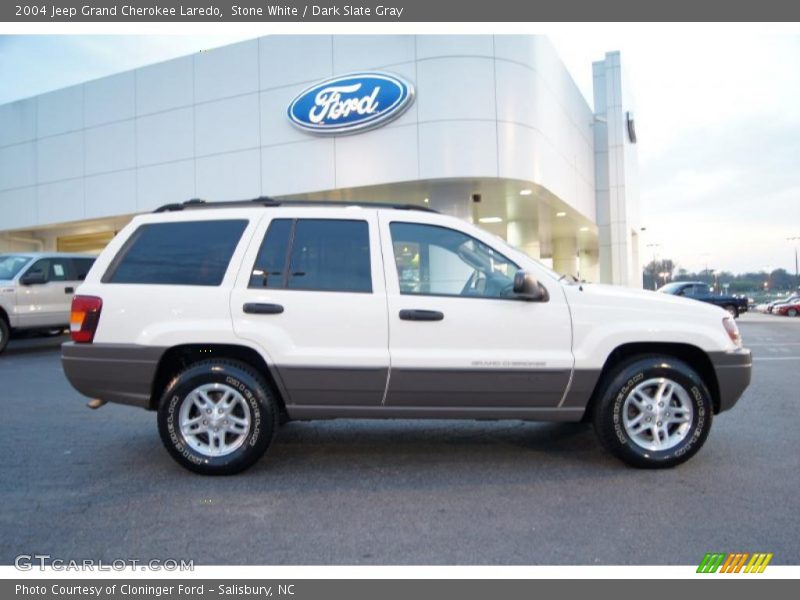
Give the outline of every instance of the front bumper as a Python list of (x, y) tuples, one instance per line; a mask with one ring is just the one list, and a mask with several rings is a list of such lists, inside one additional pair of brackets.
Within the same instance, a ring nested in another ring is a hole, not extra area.
[(745, 348), (731, 352), (710, 352), (709, 357), (715, 370), (719, 391), (719, 412), (728, 410), (734, 406), (751, 382), (752, 362), (751, 351)]
[(62, 364), (66, 377), (75, 389), (88, 397), (150, 409), (152, 386), (158, 365), (165, 348), (123, 344), (79, 344), (68, 342), (62, 345)]

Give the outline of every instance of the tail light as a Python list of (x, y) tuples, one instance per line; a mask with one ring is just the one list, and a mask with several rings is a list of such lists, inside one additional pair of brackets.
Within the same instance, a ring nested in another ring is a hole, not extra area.
[(723, 325), (729, 337), (734, 344), (738, 347), (742, 347), (742, 341), (740, 333), (738, 327), (735, 322), (733, 318), (729, 317), (725, 317), (723, 320)]
[(79, 343), (92, 343), (97, 328), (102, 307), (102, 299), (98, 297), (77, 295), (73, 297), (71, 310), (70, 327), (71, 336), (73, 341)]

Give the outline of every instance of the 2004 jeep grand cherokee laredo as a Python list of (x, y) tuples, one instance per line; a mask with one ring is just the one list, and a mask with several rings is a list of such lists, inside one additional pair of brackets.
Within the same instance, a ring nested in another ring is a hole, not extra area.
[(463, 221), (421, 208), (403, 205), (282, 202), (265, 199), (229, 203), (186, 202), (134, 218), (99, 257), (73, 301), (71, 327), (73, 342), (63, 345), (63, 366), (70, 383), (99, 406), (107, 400), (157, 411), (159, 432), (169, 453), (184, 467), (205, 474), (231, 474), (249, 467), (264, 454), (281, 421), (338, 418), (438, 418), (567, 421), (592, 420), (603, 446), (628, 464), (639, 467), (670, 467), (688, 460), (705, 443), (714, 415), (731, 408), (750, 382), (751, 360), (732, 317), (721, 308), (677, 297), (610, 286), (570, 282), (494, 236)]

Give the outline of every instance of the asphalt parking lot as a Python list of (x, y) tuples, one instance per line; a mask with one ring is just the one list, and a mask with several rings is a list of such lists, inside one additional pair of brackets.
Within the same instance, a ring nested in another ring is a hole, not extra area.
[(3, 418), (0, 440), (0, 564), (11, 564), (18, 554), (46, 553), (61, 559), (192, 559), (199, 564), (697, 564), (706, 552), (774, 552), (773, 564), (800, 564), (799, 403), (800, 320), (747, 314), (739, 321), (745, 342), (754, 352), (753, 383), (735, 409), (716, 418), (707, 444), (693, 460), (671, 471), (641, 471), (628, 468), (601, 450), (589, 425), (507, 422), (336, 421), (287, 424), (264, 459), (242, 475), (226, 478), (201, 477), (183, 470), (169, 458), (158, 437), (154, 414), (112, 404), (93, 412), (63, 378), (56, 339), (14, 341), (0, 360), (0, 396)]

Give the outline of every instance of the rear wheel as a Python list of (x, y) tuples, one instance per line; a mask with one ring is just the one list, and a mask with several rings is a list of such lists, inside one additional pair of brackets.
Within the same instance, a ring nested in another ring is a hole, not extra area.
[(794, 317), (798, 315), (798, 313), (797, 309), (793, 308), (791, 308), (787, 310), (787, 315), (791, 317)]
[(0, 315), (0, 354), (6, 349), (9, 339), (10, 335), (10, 326), (2, 315)]
[(200, 473), (212, 475), (226, 475), (240, 472), (255, 463), (266, 451), (277, 429), (279, 412), (277, 403), (269, 387), (262, 377), (246, 364), (235, 361), (210, 360), (195, 364), (178, 374), (163, 394), (158, 411), (159, 431), (163, 442), (172, 457), (185, 468)]
[(701, 448), (710, 431), (713, 409), (710, 393), (698, 374), (684, 362), (669, 356), (636, 357), (619, 366), (610, 378), (594, 410), (594, 425), (600, 441), (609, 451), (629, 465), (642, 468), (669, 468), (685, 462)]

